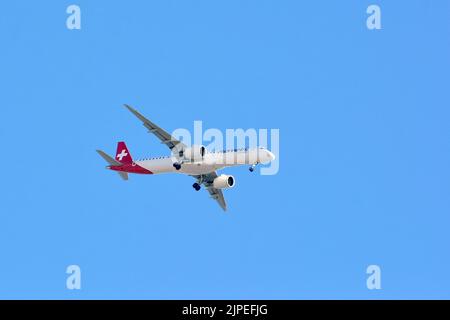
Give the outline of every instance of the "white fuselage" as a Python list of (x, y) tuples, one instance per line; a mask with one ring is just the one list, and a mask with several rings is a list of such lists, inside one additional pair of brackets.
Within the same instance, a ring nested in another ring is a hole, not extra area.
[(180, 173), (192, 175), (198, 175), (205, 174), (227, 167), (243, 165), (252, 165), (261, 163), (263, 164), (274, 160), (275, 156), (271, 152), (264, 148), (260, 147), (261, 148), (231, 150), (227, 151), (213, 152), (207, 152), (202, 159), (197, 161), (185, 160), (181, 161), (182, 165), (180, 170), (176, 170), (173, 165), (175, 163), (180, 161), (180, 160), (173, 156), (160, 157), (140, 160), (136, 160), (135, 164), (148, 170), (155, 174), (164, 173)]

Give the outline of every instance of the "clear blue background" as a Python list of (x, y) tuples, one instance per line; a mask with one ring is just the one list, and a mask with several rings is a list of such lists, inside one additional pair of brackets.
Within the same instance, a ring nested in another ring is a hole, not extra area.
[[(0, 18), (0, 126), (2, 174), (0, 188), (0, 298), (339, 298), (450, 298), (450, 217), (450, 102), (449, 91), (450, 53), (450, 1), (276, 1), (260, 0), (206, 1), (76, 1), (82, 11), (82, 30), (66, 29), (68, 1), (9, 1), (1, 4)], [(128, 102), (165, 129), (192, 128), (194, 120), (203, 120), (205, 128), (280, 128), (280, 172), (274, 176), (251, 175), (246, 168), (226, 170), (237, 178), (236, 188), (225, 192), (230, 209), (225, 215), (205, 192), (194, 193), (190, 176), (132, 176), (128, 183), (104, 169), (105, 163), (95, 152), (98, 147), (113, 155), (117, 141), (125, 139), (134, 157), (165, 155), (169, 152), (121, 105)], [(382, 31), (369, 31), (366, 27), (366, 7), (375, 2), (382, 8)], [(366, 288), (366, 266), (377, 263), (382, 269), (382, 291), (371, 291)], [(82, 269), (82, 291), (66, 290), (66, 266), (77, 263)]]

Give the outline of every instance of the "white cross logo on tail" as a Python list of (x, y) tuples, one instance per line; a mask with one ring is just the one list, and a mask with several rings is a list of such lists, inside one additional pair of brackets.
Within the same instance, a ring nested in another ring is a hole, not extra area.
[(116, 159), (117, 157), (119, 161), (123, 161), (121, 160), (128, 155), (128, 154), (124, 148), (121, 152), (122, 153), (117, 154)]

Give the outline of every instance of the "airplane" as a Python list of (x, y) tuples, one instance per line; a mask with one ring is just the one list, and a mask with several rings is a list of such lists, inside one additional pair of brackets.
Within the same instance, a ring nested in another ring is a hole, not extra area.
[(148, 130), (148, 132), (153, 134), (172, 151), (170, 156), (165, 156), (134, 161), (124, 141), (118, 142), (116, 156), (113, 158), (101, 150), (96, 150), (99, 155), (108, 163), (107, 169), (117, 172), (123, 180), (128, 180), (128, 173), (142, 174), (180, 173), (194, 177), (196, 181), (192, 186), (197, 191), (201, 190), (201, 185), (204, 185), (211, 197), (217, 201), (221, 208), (226, 212), (227, 206), (222, 190), (235, 187), (235, 178), (230, 175), (218, 175), (216, 171), (228, 167), (244, 165), (250, 165), (249, 170), (253, 172), (257, 164), (268, 164), (275, 159), (275, 155), (264, 147), (250, 148), (244, 148), (231, 150), (215, 151), (208, 151), (205, 146), (199, 145), (186, 146), (184, 143), (174, 138), (167, 132), (146, 118), (136, 110), (127, 104), (123, 105), (141, 121)]

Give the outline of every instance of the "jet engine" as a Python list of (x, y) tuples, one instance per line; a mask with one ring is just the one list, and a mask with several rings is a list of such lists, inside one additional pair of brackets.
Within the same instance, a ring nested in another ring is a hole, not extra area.
[(226, 189), (234, 187), (235, 183), (235, 180), (233, 176), (229, 175), (222, 175), (214, 179), (213, 183), (213, 187), (217, 189)]
[(193, 162), (202, 160), (205, 155), (207, 151), (205, 147), (201, 145), (195, 145), (187, 149), (186, 147), (186, 149), (179, 152), (180, 157)]

